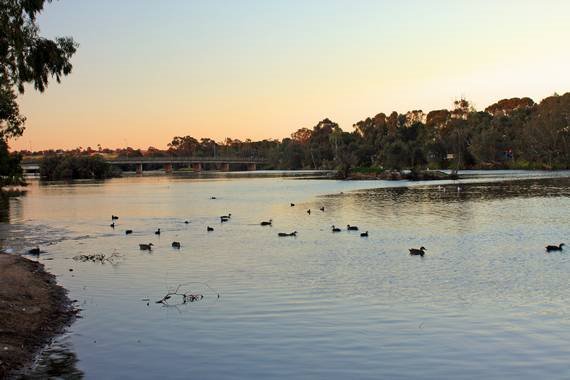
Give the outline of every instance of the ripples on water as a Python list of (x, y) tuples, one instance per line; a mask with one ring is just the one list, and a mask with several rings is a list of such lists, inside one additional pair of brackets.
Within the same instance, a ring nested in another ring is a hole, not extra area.
[[(278, 178), (214, 178), (152, 177), (119, 179), (101, 183), (44, 186), (32, 185), (29, 195), (11, 202), (10, 225), (1, 224), (7, 245), (20, 252), (36, 244), (53, 243), (41, 259), (80, 304), (82, 315), (65, 338), (64, 358), (70, 377), (105, 378), (179, 378), (222, 379), (245, 378), (316, 378), (320, 379), (375, 378), (567, 378), (570, 331), (568, 299), (570, 261), (566, 253), (545, 254), (543, 245), (568, 240), (569, 181), (568, 177), (503, 182), (496, 178), (468, 180), (459, 193), (454, 182), (441, 182), (442, 189), (425, 183), (379, 182), (318, 181)], [(215, 291), (198, 284), (192, 289), (207, 296), (200, 302), (166, 307), (153, 303), (178, 283), (207, 282)], [(80, 263), (71, 259), (74, 255), (115, 252), (123, 257), (115, 264)], [(331, 233), (330, 225), (356, 224), (371, 234), (367, 239), (354, 232)], [(428, 248), (425, 258), (408, 256), (406, 249), (423, 245)], [(300, 231), (297, 238), (277, 238), (277, 232)], [(139, 251), (138, 243), (155, 243), (152, 253)], [(121, 216), (114, 231), (109, 227), (111, 213)], [(221, 225), (217, 216), (232, 213), (231, 221)], [(260, 227), (260, 220), (274, 219), (274, 227)], [(41, 377), (49, 366), (49, 356), (38, 369)], [(183, 243), (180, 251), (170, 248), (173, 239)], [(165, 232), (159, 237), (152, 233), (159, 226)], [(132, 236), (123, 235), (126, 228), (135, 230)], [(207, 234), (206, 225), (216, 228)]]

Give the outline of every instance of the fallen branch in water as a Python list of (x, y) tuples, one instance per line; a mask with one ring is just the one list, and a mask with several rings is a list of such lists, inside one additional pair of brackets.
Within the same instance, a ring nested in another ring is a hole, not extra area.
[(184, 283), (177, 286), (175, 290), (169, 291), (166, 294), (163, 298), (154, 303), (159, 303), (163, 304), (168, 305), (168, 300), (170, 300), (173, 296), (177, 296), (182, 298), (182, 304), (185, 304), (189, 302), (193, 302), (201, 300), (204, 298), (204, 295), (200, 293), (194, 293), (190, 291), (188, 292), (181, 292), (180, 289), (185, 286), (192, 284), (200, 284), (206, 286), (210, 290), (217, 293), (217, 298), (220, 298), (219, 292), (217, 292), (208, 285), (208, 284), (200, 282), (190, 282), (188, 283)]
[(108, 262), (112, 264), (115, 264), (117, 259), (121, 257), (119, 253), (115, 252), (108, 256), (104, 254), (81, 255), (74, 256), (72, 260), (83, 262), (97, 262), (103, 264), (106, 262)]

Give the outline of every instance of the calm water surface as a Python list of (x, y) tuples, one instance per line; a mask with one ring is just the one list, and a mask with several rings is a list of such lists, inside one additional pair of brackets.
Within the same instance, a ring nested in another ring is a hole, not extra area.
[[(10, 201), (9, 222), (0, 224), (5, 247), (18, 253), (39, 243), (47, 252), (40, 259), (83, 309), (81, 318), (46, 353), (32, 377), (43, 378), (51, 374), (66, 378), (117, 379), (292, 379), (389, 379), (570, 378), (570, 252), (544, 253), (544, 244), (570, 241), (570, 173), (538, 173), (493, 173), (474, 173), (457, 193), (457, 183), (353, 182), (277, 178), (235, 177), (190, 178), (162, 176), (118, 179), (100, 183), (40, 185), (33, 183), (27, 196)], [(179, 283), (184, 290), (204, 294), (204, 300), (183, 305), (173, 298), (169, 306), (154, 303)], [(115, 263), (84, 263), (71, 259), (78, 254), (120, 254)], [(330, 233), (330, 225), (354, 224), (370, 233), (367, 239), (355, 232)], [(425, 258), (408, 256), (408, 247), (427, 247)], [(297, 238), (278, 238), (277, 232), (299, 231)], [(139, 251), (138, 243), (154, 243), (152, 253)], [(114, 230), (109, 227), (111, 213), (121, 216)], [(218, 216), (232, 213), (231, 222), (221, 224)], [(274, 227), (261, 227), (258, 222), (272, 218)], [(180, 251), (170, 248), (173, 240), (183, 243)], [(153, 232), (157, 227), (164, 232), (158, 237)], [(125, 229), (135, 230), (126, 237)], [(205, 232), (208, 225), (216, 231)]]

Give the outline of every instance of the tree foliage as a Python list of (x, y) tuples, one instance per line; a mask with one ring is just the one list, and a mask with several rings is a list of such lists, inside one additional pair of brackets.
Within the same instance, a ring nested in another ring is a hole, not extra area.
[(43, 158), (40, 167), (40, 175), (42, 179), (53, 181), (54, 180), (94, 179), (104, 179), (118, 176), (120, 173), (117, 171), (99, 155), (89, 156), (85, 156), (69, 154), (63, 155), (50, 155)]
[(0, 0), (0, 139), (5, 140), (16, 137), (21, 136), (24, 130), (25, 117), (21, 115), (16, 101), (18, 92), (23, 93), (25, 89), (25, 84), (32, 84), (36, 90), (43, 92), (47, 87), (50, 77), (59, 82), (62, 77), (71, 73), (72, 67), (70, 60), (78, 45), (70, 37), (61, 37), (51, 40), (40, 36), (36, 18), (48, 0)]
[[(355, 123), (351, 132), (343, 131), (338, 124), (327, 118), (317, 122), (312, 128), (302, 127), (281, 141), (273, 140), (252, 141), (227, 138), (220, 143), (208, 138), (197, 139), (189, 135), (174, 137), (166, 151), (150, 147), (145, 151), (129, 148), (115, 150), (115, 154), (132, 157), (173, 155), (182, 156), (264, 158), (268, 161), (267, 169), (335, 169), (345, 176), (355, 167), (392, 170), (434, 168), (460, 169), (465, 168), (570, 168), (570, 92), (561, 96), (555, 95), (544, 99), (538, 104), (528, 98), (503, 99), (482, 111), (476, 111), (465, 98), (454, 102), (450, 110), (444, 109), (431, 111), (426, 114), (420, 109), (404, 113), (379, 113)], [(72, 151), (75, 154), (92, 155), (94, 151), (89, 148)]]

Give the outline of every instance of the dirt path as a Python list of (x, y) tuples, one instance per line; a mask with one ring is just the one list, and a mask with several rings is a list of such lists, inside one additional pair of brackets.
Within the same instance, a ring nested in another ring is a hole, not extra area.
[(75, 315), (64, 289), (56, 284), (55, 277), (44, 270), (44, 265), (19, 256), (0, 253), (0, 379), (5, 379), (12, 373), (24, 367), (31, 362), (35, 353), (53, 337), (62, 331), (64, 327), (72, 321)]

